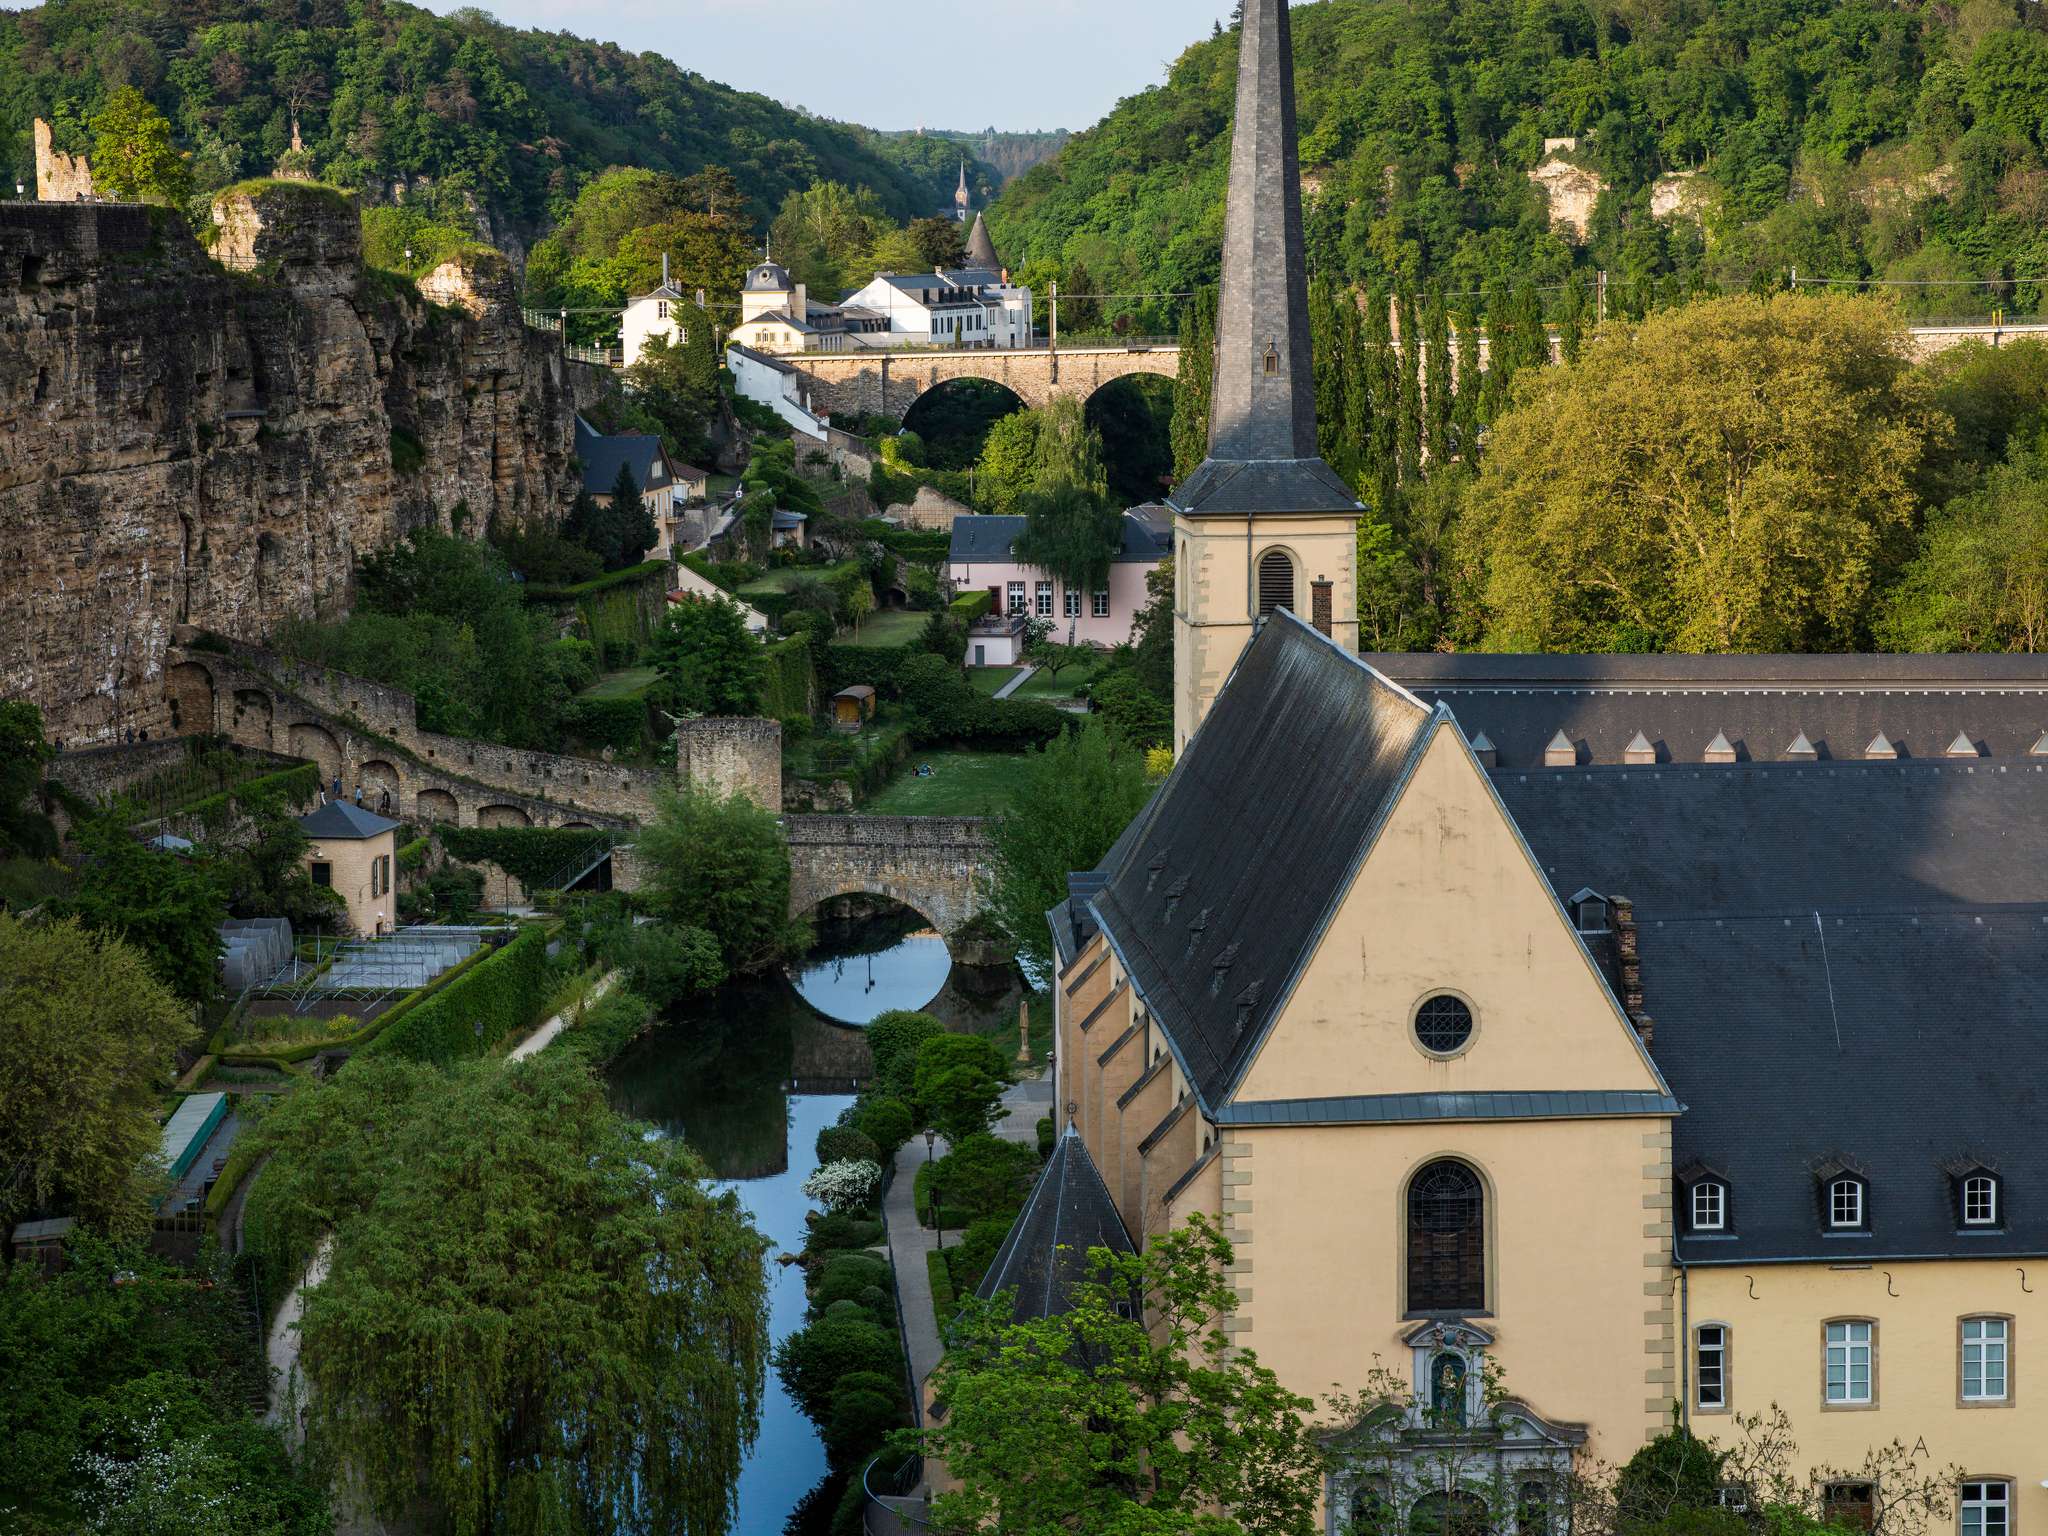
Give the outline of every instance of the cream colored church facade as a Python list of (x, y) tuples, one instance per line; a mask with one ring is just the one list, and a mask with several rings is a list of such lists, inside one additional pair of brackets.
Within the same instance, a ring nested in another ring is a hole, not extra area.
[[(2042, 758), (1851, 761), (1799, 734), (1782, 761), (1758, 761), (1724, 729), (1753, 695), (1835, 727), (1812, 740), (1860, 741), (1871, 710), (1941, 715), (1940, 741), (2048, 728), (2048, 668), (2015, 664), (1869, 687), (1800, 683), (1808, 658), (1743, 658), (1753, 675), (1693, 686), (1607, 688), (1562, 666), (1510, 686), (1408, 686), (1356, 653), (1355, 500), (1315, 455), (1286, 5), (1246, 4), (1209, 461), (1174, 494), (1177, 766), (1133, 827), (1055, 911), (1055, 1120), (1086, 1155), (1061, 1151), (1059, 1177), (1088, 1162), (1136, 1246), (1201, 1212), (1217, 1219), (1235, 1246), (1233, 1336), (1300, 1394), (1356, 1393), (1381, 1369), (1440, 1406), (1447, 1390), (1512, 1487), (1486, 1513), (1493, 1529), (1546, 1529), (1569, 1468), (1621, 1463), (1675, 1420), (1731, 1444), (1741, 1415), (1786, 1414), (1798, 1473), (1841, 1519), (1885, 1525), (1886, 1488), (1865, 1463), (1892, 1439), (1951, 1495), (1931, 1530), (1978, 1536), (2048, 1528), (2048, 1411), (2034, 1402), (2048, 1355), (2048, 783)], [(1340, 1471), (1325, 1491), (1328, 1529), (1444, 1493), (1418, 1458), (1413, 1480), (1369, 1487)], [(1642, 720), (1625, 754), (1588, 764), (1576, 714), (1596, 706)], [(1558, 712), (1549, 752), (1496, 747), (1528, 707)], [(1501, 1424), (1481, 1435), (1479, 1384), (1494, 1370), (1509, 1397)], [(1714, 746), (1687, 764), (1664, 744), (1689, 733)]]

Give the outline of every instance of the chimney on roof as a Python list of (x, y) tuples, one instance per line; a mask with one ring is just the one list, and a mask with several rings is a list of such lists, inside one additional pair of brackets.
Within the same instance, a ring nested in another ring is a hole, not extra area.
[(1314, 628), (1326, 637), (1332, 636), (1333, 584), (1329, 578), (1318, 575), (1311, 584), (1312, 598), (1312, 620)]
[(1643, 1010), (1644, 998), (1641, 976), (1638, 935), (1632, 900), (1622, 895), (1611, 898), (1613, 914), (1612, 922), (1619, 974), (1619, 989), (1624, 1010), (1646, 1048), (1652, 1043), (1654, 1023)]

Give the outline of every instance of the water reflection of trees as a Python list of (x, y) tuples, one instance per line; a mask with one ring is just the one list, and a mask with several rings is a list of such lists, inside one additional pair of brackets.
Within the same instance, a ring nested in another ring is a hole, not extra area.
[(689, 1142), (720, 1179), (752, 1179), (783, 1173), (788, 1167), (786, 1083), (791, 1075), (797, 1024), (810, 1012), (781, 985), (770, 980), (727, 985), (682, 1015), (669, 1020), (620, 1059), (610, 1074), (614, 1106)]

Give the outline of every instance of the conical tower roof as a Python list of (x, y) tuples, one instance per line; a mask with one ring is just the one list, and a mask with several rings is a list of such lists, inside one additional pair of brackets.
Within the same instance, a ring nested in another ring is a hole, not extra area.
[(1216, 339), (1217, 352), (1208, 459), (1170, 500), (1187, 515), (1345, 511), (1358, 507), (1356, 497), (1318, 453), (1299, 171), (1292, 46), (1287, 0), (1245, 0)]
[(967, 244), (967, 265), (971, 268), (999, 271), (1002, 266), (987, 228), (984, 215), (977, 212)]

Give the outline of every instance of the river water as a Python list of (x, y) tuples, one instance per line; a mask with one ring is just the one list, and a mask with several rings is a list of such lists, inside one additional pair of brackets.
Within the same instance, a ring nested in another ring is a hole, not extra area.
[[(1020, 990), (1013, 975), (988, 976), (950, 967), (943, 941), (914, 918), (901, 915), (828, 926), (796, 975), (732, 982), (623, 1053), (609, 1071), (610, 1097), (618, 1111), (687, 1141), (705, 1160), (720, 1188), (734, 1190), (771, 1246), (766, 1256), (771, 1335), (778, 1342), (804, 1323), (806, 1301), (801, 1268), (776, 1261), (802, 1248), (810, 1204), (800, 1186), (816, 1167), (815, 1136), (847, 1107), (872, 1065), (861, 1026), (886, 1009), (925, 1007), (954, 1026), (990, 1028), (1015, 1015)], [(838, 1497), (817, 1432), (769, 1370), (760, 1435), (741, 1472), (734, 1536), (775, 1536), (824, 1530)]]

